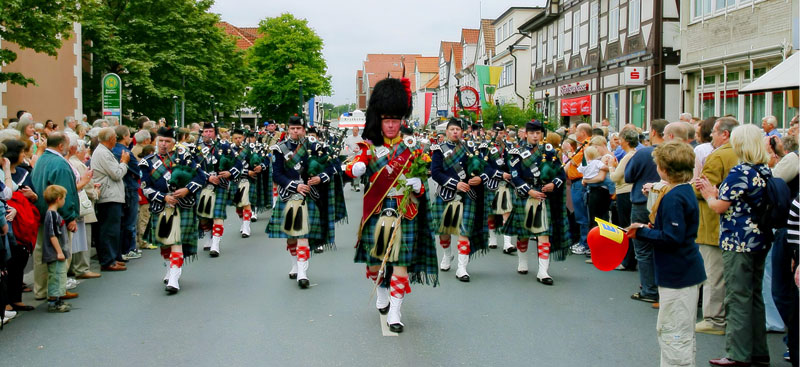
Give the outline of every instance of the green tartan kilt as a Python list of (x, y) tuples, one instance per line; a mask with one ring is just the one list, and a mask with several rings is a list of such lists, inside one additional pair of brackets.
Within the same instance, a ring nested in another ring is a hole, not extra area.
[[(462, 198), (463, 208), (463, 212), (461, 216), (460, 231), (460, 235), (469, 237), (481, 232), (488, 221), (488, 209), (483, 211), (484, 216), (478, 224), (475, 220), (476, 213), (476, 201), (470, 198), (468, 195), (464, 194)], [(430, 210), (432, 218), (432, 226), (431, 228), (436, 235), (442, 234), (439, 230), (447, 203), (438, 195), (436, 195)]]
[(250, 189), (249, 193), (252, 210), (255, 212), (259, 212), (268, 209), (269, 204), (271, 207), (272, 192), (267, 193), (265, 187), (264, 180), (268, 180), (271, 178), (262, 171), (262, 173), (258, 174), (255, 179), (250, 179)]
[[(213, 215), (214, 218), (227, 219), (227, 206), (232, 205), (233, 194), (236, 192), (231, 193), (231, 190), (234, 190), (235, 183), (231, 182), (227, 188), (223, 188), (220, 186), (214, 186), (215, 197), (215, 201)], [(198, 190), (198, 196), (199, 198), (199, 193), (203, 190)]]
[[(357, 246), (354, 262), (359, 263), (364, 263), (368, 266), (374, 266), (381, 265), (382, 260), (368, 255), (374, 245), (375, 227), (380, 215), (374, 213), (365, 223), (360, 236), (360, 242)], [(401, 219), (401, 229), (402, 229), (400, 242), (401, 247), (397, 262), (387, 262), (387, 265), (394, 266), (410, 266), (413, 259), (413, 250), (417, 239), (416, 232), (416, 227), (417, 221), (421, 219), (419, 214), (413, 220)], [(397, 209), (397, 201), (392, 198), (386, 198), (383, 203), (382, 209), (390, 208)]]
[[(287, 203), (279, 198), (276, 202), (275, 206), (272, 211), (270, 221), (266, 228), (265, 232), (271, 238), (305, 238), (317, 240), (325, 240), (326, 242), (333, 242), (333, 239), (326, 239), (319, 211), (315, 201), (308, 197), (306, 202), (309, 213), (308, 216), (309, 233), (304, 236), (290, 236), (282, 231), (283, 221), (283, 213)], [(328, 221), (327, 230), (332, 232), (335, 225), (335, 221)]]
[(539, 233), (533, 233), (524, 227), (525, 213), (525, 206), (528, 196), (523, 197), (521, 198), (514, 193), (513, 196), (513, 209), (505, 224), (500, 228), (499, 232), (504, 235), (511, 236), (516, 236), (519, 238), (526, 238), (540, 236), (550, 236), (553, 224), (551, 219), (550, 200), (546, 200), (547, 210), (543, 211), (546, 213), (548, 222), (550, 225), (547, 230)]
[[(186, 209), (178, 207), (180, 218), (181, 244), (183, 248), (184, 257), (188, 257), (197, 253), (196, 249), (199, 235), (199, 231), (198, 226), (199, 218), (196, 214), (195, 209)], [(157, 240), (156, 234), (156, 230), (160, 213), (151, 213), (149, 224), (150, 228), (146, 233), (146, 241), (158, 246), (167, 246)]]

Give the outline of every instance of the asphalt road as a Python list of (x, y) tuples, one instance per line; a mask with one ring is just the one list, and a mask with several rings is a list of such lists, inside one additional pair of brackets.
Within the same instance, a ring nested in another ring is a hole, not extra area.
[[(45, 303), (11, 321), (0, 334), (0, 358), (3, 366), (168, 366), (172, 365), (213, 366), (263, 365), (268, 366), (658, 366), (659, 352), (655, 329), (657, 310), (628, 297), (638, 289), (638, 274), (629, 272), (600, 272), (577, 255), (550, 266), (556, 286), (548, 287), (536, 282), (535, 248), (530, 254), (531, 272), (527, 275), (516, 274), (516, 258), (496, 250), (470, 263), (471, 283), (457, 282), (453, 270), (442, 274), (440, 287), (413, 285), (402, 307), (405, 331), (397, 336), (383, 336), (378, 312), (369, 298), (371, 283), (365, 279), (363, 265), (353, 263), (353, 245), (361, 207), (359, 194), (346, 187), (350, 222), (337, 228), (337, 250), (311, 257), (309, 277), (313, 286), (304, 291), (286, 276), (291, 264), (284, 241), (269, 239), (264, 232), (269, 215), (261, 214), (250, 239), (239, 239), (239, 223), (234, 214), (228, 219), (220, 258), (212, 259), (205, 253), (184, 268), (180, 294), (168, 296), (161, 281), (166, 268), (157, 251), (146, 251), (143, 258), (131, 261), (126, 272), (104, 273), (102, 278), (83, 281), (76, 290), (81, 296), (71, 301), (74, 310), (65, 314), (48, 314)], [(706, 366), (708, 359), (724, 356), (724, 336), (697, 335), (697, 365)], [(773, 365), (784, 366), (782, 334), (768, 335)], [(36, 305), (29, 292), (24, 301)]]

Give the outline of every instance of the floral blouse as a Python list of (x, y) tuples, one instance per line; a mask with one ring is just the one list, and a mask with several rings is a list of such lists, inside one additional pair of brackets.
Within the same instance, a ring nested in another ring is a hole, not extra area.
[(764, 237), (755, 222), (752, 210), (752, 205), (759, 205), (763, 197), (766, 186), (766, 178), (771, 176), (769, 168), (763, 164), (753, 165), (742, 163), (733, 167), (728, 175), (719, 188), (719, 199), (731, 202), (730, 208), (720, 216), (720, 248), (725, 251), (746, 252), (754, 252), (767, 250), (769, 244), (765, 243)]

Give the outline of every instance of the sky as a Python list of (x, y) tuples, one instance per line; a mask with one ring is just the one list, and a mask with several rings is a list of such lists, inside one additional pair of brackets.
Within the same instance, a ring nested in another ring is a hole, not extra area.
[(479, 28), (480, 18), (495, 19), (511, 6), (543, 6), (546, 0), (407, 0), (403, 1), (361, 0), (345, 0), (341, 1), (325, 0), (290, 1), (258, 0), (217, 0), (211, 11), (220, 15), (223, 20), (239, 27), (255, 27), (264, 18), (277, 16), (286, 12), (292, 13), (295, 17), (307, 19), (310, 25), (324, 41), (323, 54), (327, 62), (328, 74), (332, 76), (332, 97), (323, 97), (324, 102), (338, 105), (355, 102), (355, 75), (367, 53), (416, 53), (425, 56), (438, 56), (440, 41), (460, 41), (461, 28)]

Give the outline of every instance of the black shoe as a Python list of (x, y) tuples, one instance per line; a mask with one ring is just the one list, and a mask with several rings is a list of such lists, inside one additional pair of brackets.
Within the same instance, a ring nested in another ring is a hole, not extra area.
[(769, 366), (770, 364), (770, 360), (769, 356), (752, 356), (751, 359), (751, 363), (756, 366)]
[(548, 277), (549, 278), (537, 278), (537, 281), (545, 285), (552, 286), (554, 282), (553, 283), (553, 279)]
[(631, 299), (640, 301), (648, 303), (655, 303), (659, 301), (657, 299), (645, 296), (642, 296), (640, 292), (638, 292), (631, 295)]
[(457, 277), (457, 279), (463, 282), (469, 282), (470, 280), (470, 279), (469, 275), (464, 275), (460, 277)]
[(489, 245), (488, 247), (491, 249), (496, 249), (497, 247), (497, 245)]
[(249, 238), (250, 236), (250, 235), (243, 233), (241, 235), (242, 238)]
[(317, 254), (325, 252), (324, 251), (324, 250), (321, 246), (316, 248), (312, 251)]
[(381, 315), (385, 315), (388, 314), (389, 308), (390, 307), (388, 304), (387, 306), (382, 308), (378, 308), (378, 310)]
[(298, 279), (298, 284), (301, 289), (305, 289), (309, 288), (309, 280), (307, 279), (300, 279), (299, 281)]
[(289, 273), (289, 278), (292, 279), (296, 279), (297, 277), (297, 273)]
[(505, 254), (510, 255), (514, 255), (517, 251), (518, 250), (514, 247), (509, 247), (511, 248), (504, 249), (503, 252)]
[(523, 275), (528, 274), (528, 270), (523, 270), (521, 271), (519, 270), (517, 271), (518, 273)]
[(210, 257), (214, 258), (219, 257), (220, 253), (217, 251), (212, 251), (214, 250), (210, 251)]
[(403, 325), (398, 323), (394, 324), (390, 324), (389, 327), (390, 331), (396, 333), (402, 333), (403, 329)]
[[(27, 305), (16, 305), (12, 304), (9, 306), (11, 306), (13, 311), (33, 311), (35, 308), (33, 306)], [(387, 306), (387, 310), (388, 312), (388, 308)]]
[(164, 290), (170, 294), (176, 294), (179, 290), (180, 289), (171, 286), (167, 286)]

